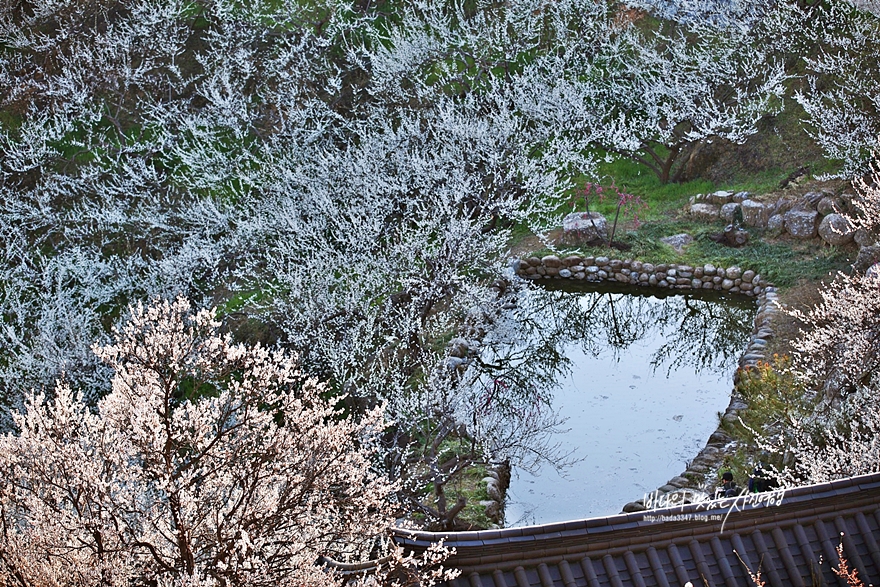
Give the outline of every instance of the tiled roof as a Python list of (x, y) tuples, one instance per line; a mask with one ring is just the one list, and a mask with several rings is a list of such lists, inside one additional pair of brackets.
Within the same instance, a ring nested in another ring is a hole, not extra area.
[(866, 584), (880, 584), (880, 473), (770, 494), (757, 494), (747, 497), (547, 525), (461, 533), (398, 532), (399, 542), (418, 551), (441, 538), (457, 552), (445, 565), (463, 571), (450, 587), (680, 587), (689, 581), (696, 587), (747, 587), (752, 584), (745, 566), (760, 574), (768, 587), (847, 586), (830, 569), (839, 563), (835, 549), (843, 536), (844, 553)]

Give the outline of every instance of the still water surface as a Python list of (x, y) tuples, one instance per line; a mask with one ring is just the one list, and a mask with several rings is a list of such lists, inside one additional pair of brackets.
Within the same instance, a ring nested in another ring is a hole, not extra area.
[(498, 336), (493, 360), (516, 362), (520, 371), (550, 380), (544, 400), (548, 408), (565, 421), (551, 439), (559, 455), (568, 454), (570, 464), (559, 471), (546, 459), (514, 466), (506, 513), (506, 526), (538, 524), (619, 513), (624, 504), (642, 497), (685, 469), (687, 461), (695, 456), (718, 425), (718, 413), (727, 407), (738, 357), (747, 343), (755, 313), (754, 301), (723, 299), (717, 296), (676, 295), (661, 297), (645, 295), (644, 290), (612, 291), (607, 289), (539, 290), (525, 294), (511, 317), (518, 323), (516, 341)]

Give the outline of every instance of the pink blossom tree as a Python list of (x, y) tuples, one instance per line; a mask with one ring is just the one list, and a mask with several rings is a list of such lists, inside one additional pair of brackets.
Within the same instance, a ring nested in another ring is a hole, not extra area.
[[(5, 481), (0, 492), (0, 584), (25, 586), (84, 585), (128, 585), (146, 580), (159, 585), (338, 585), (333, 572), (315, 564), (323, 557), (358, 561), (382, 551), (381, 538), (394, 520), (393, 485), (371, 466), (385, 424), (382, 406), (366, 412), (357, 420), (345, 416), (324, 398), (327, 390), (319, 381), (302, 376), (294, 358), (282, 352), (235, 344), (221, 333), (211, 311), (194, 311), (185, 298), (131, 308), (131, 318), (108, 345), (93, 349), (114, 371), (111, 390), (92, 411), (66, 383), (58, 382), (49, 399), (43, 392), (29, 395), (24, 411), (14, 417), (18, 431), (0, 437), (0, 473)], [(414, 562), (397, 551), (387, 560), (412, 567)]]

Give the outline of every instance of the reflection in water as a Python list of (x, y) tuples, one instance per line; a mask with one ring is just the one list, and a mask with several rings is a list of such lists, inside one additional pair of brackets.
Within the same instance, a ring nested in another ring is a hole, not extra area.
[[(513, 455), (514, 474), (507, 505), (507, 525), (548, 522), (618, 513), (624, 503), (638, 498), (680, 473), (717, 425), (717, 412), (727, 406), (735, 365), (751, 330), (755, 310), (754, 303), (697, 295), (648, 296), (642, 289), (624, 293), (607, 289), (551, 290), (532, 288), (520, 294), (517, 308), (511, 310), (486, 337), (473, 384), (482, 394), (478, 401), (507, 402), (514, 409), (527, 408), (555, 424), (549, 440)], [(566, 431), (558, 424), (567, 418)]]

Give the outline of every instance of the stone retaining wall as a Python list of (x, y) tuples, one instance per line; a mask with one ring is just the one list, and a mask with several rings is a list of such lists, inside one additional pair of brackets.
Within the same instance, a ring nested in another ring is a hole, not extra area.
[(504, 505), (506, 494), (510, 484), (511, 476), (511, 470), (508, 460), (500, 463), (496, 463), (489, 466), (487, 472), (487, 476), (482, 480), (486, 485), (486, 490), (489, 500), (481, 501), (479, 505), (484, 508), (486, 516), (492, 523), (494, 528), (500, 528), (504, 520)]
[(761, 295), (770, 284), (759, 274), (751, 270), (744, 270), (736, 266), (725, 268), (707, 264), (695, 267), (689, 265), (644, 263), (640, 261), (611, 259), (607, 257), (592, 257), (570, 256), (562, 258), (552, 254), (542, 258), (532, 257), (517, 261), (514, 266), (516, 273), (525, 279), (567, 279), (591, 282), (605, 282), (668, 289), (688, 290), (699, 289), (744, 294), (752, 297)]
[(785, 196), (768, 201), (753, 200), (748, 192), (733, 193), (725, 191), (719, 191), (711, 194), (698, 194), (692, 197), (686, 212), (693, 218), (705, 221), (721, 220), (731, 225), (740, 219), (743, 225), (767, 230), (770, 235), (777, 236), (784, 234), (797, 239), (821, 238), (826, 243), (837, 246), (847, 245), (855, 240), (860, 245), (868, 244), (870, 237), (864, 229), (856, 230), (842, 214), (852, 209), (853, 195), (846, 193), (836, 196), (829, 191), (810, 192), (798, 197)]
[[(758, 306), (752, 334), (744, 352), (739, 361), (739, 368), (734, 377), (734, 385), (738, 382), (741, 371), (769, 358), (766, 354), (767, 342), (774, 337), (773, 318), (779, 311), (777, 288), (754, 271), (735, 266), (723, 268), (707, 264), (700, 267), (672, 264), (653, 264), (630, 260), (613, 260), (607, 257), (556, 256), (549, 255), (542, 258), (533, 257), (515, 262), (514, 267), (517, 274), (526, 279), (565, 279), (590, 282), (606, 282), (666, 289), (689, 290), (710, 290), (749, 296), (757, 299)], [(688, 465), (685, 471), (671, 479), (652, 494), (654, 499), (666, 499), (665, 503), (686, 503), (694, 491), (714, 488), (715, 480), (707, 477), (721, 466), (726, 449), (734, 439), (719, 427), (710, 436), (705, 446)], [(747, 405), (734, 386), (729, 404), (722, 417), (724, 423), (736, 422), (739, 414)], [(625, 504), (623, 513), (648, 510), (643, 499)]]

